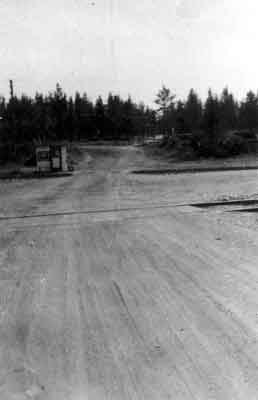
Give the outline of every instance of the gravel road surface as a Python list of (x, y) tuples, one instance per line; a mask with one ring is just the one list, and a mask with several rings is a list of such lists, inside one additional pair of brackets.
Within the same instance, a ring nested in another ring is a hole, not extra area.
[(187, 206), (192, 202), (210, 200), (226, 197), (258, 197), (258, 172), (252, 171), (153, 176), (130, 175), (130, 170), (150, 165), (141, 148), (133, 147), (93, 148), (85, 149), (91, 156), (80, 162), (80, 169), (71, 177), (24, 181), (0, 182), (0, 400), (157, 400), (161, 399), (182, 400), (258, 400), (258, 277), (257, 218), (254, 214), (246, 216), (221, 210), (205, 210)]

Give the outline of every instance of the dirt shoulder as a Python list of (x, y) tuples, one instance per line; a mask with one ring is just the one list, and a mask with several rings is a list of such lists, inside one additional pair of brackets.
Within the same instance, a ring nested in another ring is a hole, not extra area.
[(156, 144), (150, 144), (142, 147), (145, 155), (150, 160), (152, 160), (148, 165), (149, 168), (157, 169), (178, 170), (199, 171), (204, 170), (216, 170), (243, 169), (247, 168), (252, 169), (258, 168), (258, 155), (253, 153), (236, 156), (232, 157), (222, 158), (197, 158), (190, 160), (182, 160), (174, 150), (163, 149)]

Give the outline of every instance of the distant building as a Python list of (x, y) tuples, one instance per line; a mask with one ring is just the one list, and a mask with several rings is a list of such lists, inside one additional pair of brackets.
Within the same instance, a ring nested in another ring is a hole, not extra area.
[(36, 147), (36, 161), (37, 171), (40, 172), (63, 171), (68, 171), (67, 152), (67, 144), (49, 144), (47, 145), (40, 145)]

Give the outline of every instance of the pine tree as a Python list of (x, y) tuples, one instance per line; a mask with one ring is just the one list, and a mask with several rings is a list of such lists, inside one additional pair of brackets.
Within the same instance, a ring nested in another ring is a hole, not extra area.
[(204, 109), (203, 122), (204, 127), (206, 131), (209, 135), (210, 139), (215, 140), (216, 136), (218, 132), (219, 124), (219, 104), (218, 99), (216, 95), (213, 95), (212, 91), (209, 89), (208, 93), (208, 97), (205, 103)]
[(200, 130), (202, 121), (202, 105), (201, 101), (198, 97), (198, 96), (193, 89), (191, 89), (188, 95), (185, 105), (184, 109), (185, 123), (186, 129), (191, 132), (194, 133), (198, 132)]
[(244, 102), (242, 102), (240, 107), (239, 114), (239, 122), (241, 127), (253, 131), (258, 127), (258, 100), (256, 95), (251, 91), (249, 91), (246, 96), (246, 98)]
[(219, 102), (220, 122), (220, 128), (222, 131), (226, 131), (235, 129), (237, 126), (238, 109), (238, 105), (236, 101), (235, 101), (232, 93), (229, 93), (228, 88), (224, 88)]
[(156, 97), (155, 102), (159, 107), (158, 112), (160, 113), (159, 122), (160, 128), (164, 134), (169, 135), (170, 135), (171, 132), (175, 125), (175, 106), (174, 101), (176, 96), (172, 94), (169, 88), (167, 88), (163, 85), (161, 89), (159, 91)]
[(99, 96), (96, 101), (95, 106), (95, 124), (97, 131), (97, 138), (100, 139), (104, 139), (105, 135), (105, 109), (103, 101), (101, 96)]

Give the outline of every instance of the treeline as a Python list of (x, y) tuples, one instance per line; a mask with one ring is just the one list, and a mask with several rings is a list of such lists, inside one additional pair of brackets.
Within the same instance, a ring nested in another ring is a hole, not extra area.
[(156, 104), (155, 110), (145, 106), (143, 103), (137, 104), (129, 97), (125, 100), (118, 95), (110, 94), (105, 102), (101, 96), (94, 102), (88, 98), (87, 94), (76, 93), (74, 97), (68, 97), (57, 83), (55, 90), (46, 95), (38, 93), (33, 97), (23, 95), (19, 97), (12, 95), (8, 101), (4, 97), (0, 97), (0, 161), (3, 157), (10, 158), (10, 154), (16, 156), (17, 148), (23, 144), (31, 144), (67, 140), (71, 141), (92, 140), (132, 141), (136, 138), (163, 134), (173, 144), (172, 138), (188, 133), (192, 135), (191, 144), (195, 150), (206, 155), (215, 154), (217, 150), (226, 146), (229, 153), (244, 151), (245, 141), (236, 136), (228, 136), (229, 132), (245, 130), (249, 132), (249, 137), (255, 137), (256, 131), (258, 132), (258, 95), (251, 91), (247, 93), (246, 97), (242, 102), (237, 101), (226, 87), (219, 97), (210, 90), (204, 103), (192, 88), (185, 101), (177, 100), (176, 96), (167, 88), (163, 86), (154, 100)]
[(42, 94), (37, 93), (34, 98), (23, 95), (20, 97), (14, 96), (7, 102), (2, 96), (0, 99), (0, 117), (1, 115), (0, 141), (3, 143), (11, 143), (18, 144), (31, 142), (38, 143), (43, 143), (49, 141), (72, 140), (130, 140), (146, 132), (146, 129), (150, 129), (154, 127), (156, 123), (155, 113), (141, 103), (135, 104), (129, 96), (125, 101), (118, 95), (109, 94), (106, 104), (100, 96), (93, 104), (86, 94), (81, 95), (78, 91), (74, 97), (68, 97), (63, 91), (61, 87), (57, 84), (55, 91), (45, 96)]
[(251, 91), (248, 92), (245, 99), (240, 102), (235, 99), (233, 94), (226, 87), (219, 97), (210, 90), (206, 99), (203, 103), (197, 94), (192, 88), (185, 101), (176, 101), (176, 96), (172, 94), (170, 90), (163, 86), (157, 96), (155, 101), (159, 108), (159, 118), (157, 119), (160, 129), (169, 138), (173, 138), (173, 132), (180, 138), (180, 134), (188, 133), (192, 133), (192, 146), (200, 153), (204, 155), (209, 155), (237, 153), (247, 150), (247, 140), (252, 138), (255, 139), (258, 132), (258, 95)]
[(57, 84), (55, 91), (46, 95), (37, 93), (34, 98), (24, 95), (20, 97), (14, 96), (7, 101), (4, 97), (0, 97), (0, 115), (1, 119), (0, 132), (0, 138), (1, 142), (21, 143), (34, 141), (41, 142), (52, 140), (113, 140), (129, 140), (139, 136), (161, 133), (169, 134), (172, 129), (177, 133), (190, 132), (194, 133), (202, 131), (206, 134), (215, 136), (225, 131), (239, 129), (246, 129), (250, 131), (258, 130), (258, 96), (250, 90), (247, 94), (246, 98), (241, 102), (236, 101), (232, 93), (225, 88), (219, 97), (210, 90), (204, 103), (192, 88), (185, 101), (177, 100), (170, 90), (163, 86), (157, 95), (155, 101), (158, 107), (155, 111), (141, 103), (135, 104), (129, 96), (125, 101), (118, 95), (109, 94), (106, 102), (100, 97), (93, 103), (86, 94), (76, 93), (74, 97), (68, 97), (63, 91), (61, 87)]
[(220, 96), (214, 95), (210, 89), (207, 98), (203, 103), (196, 92), (192, 88), (190, 91), (186, 101), (176, 101), (176, 96), (171, 94), (170, 90), (163, 86), (159, 92), (155, 101), (159, 108), (160, 115), (159, 122), (162, 130), (167, 130), (174, 127), (177, 132), (193, 132), (202, 130), (207, 133), (212, 132), (215, 134), (226, 130), (243, 129), (247, 129), (251, 131), (258, 130), (258, 95), (251, 91), (248, 92), (245, 99), (240, 102), (236, 101), (233, 95), (226, 87)]

